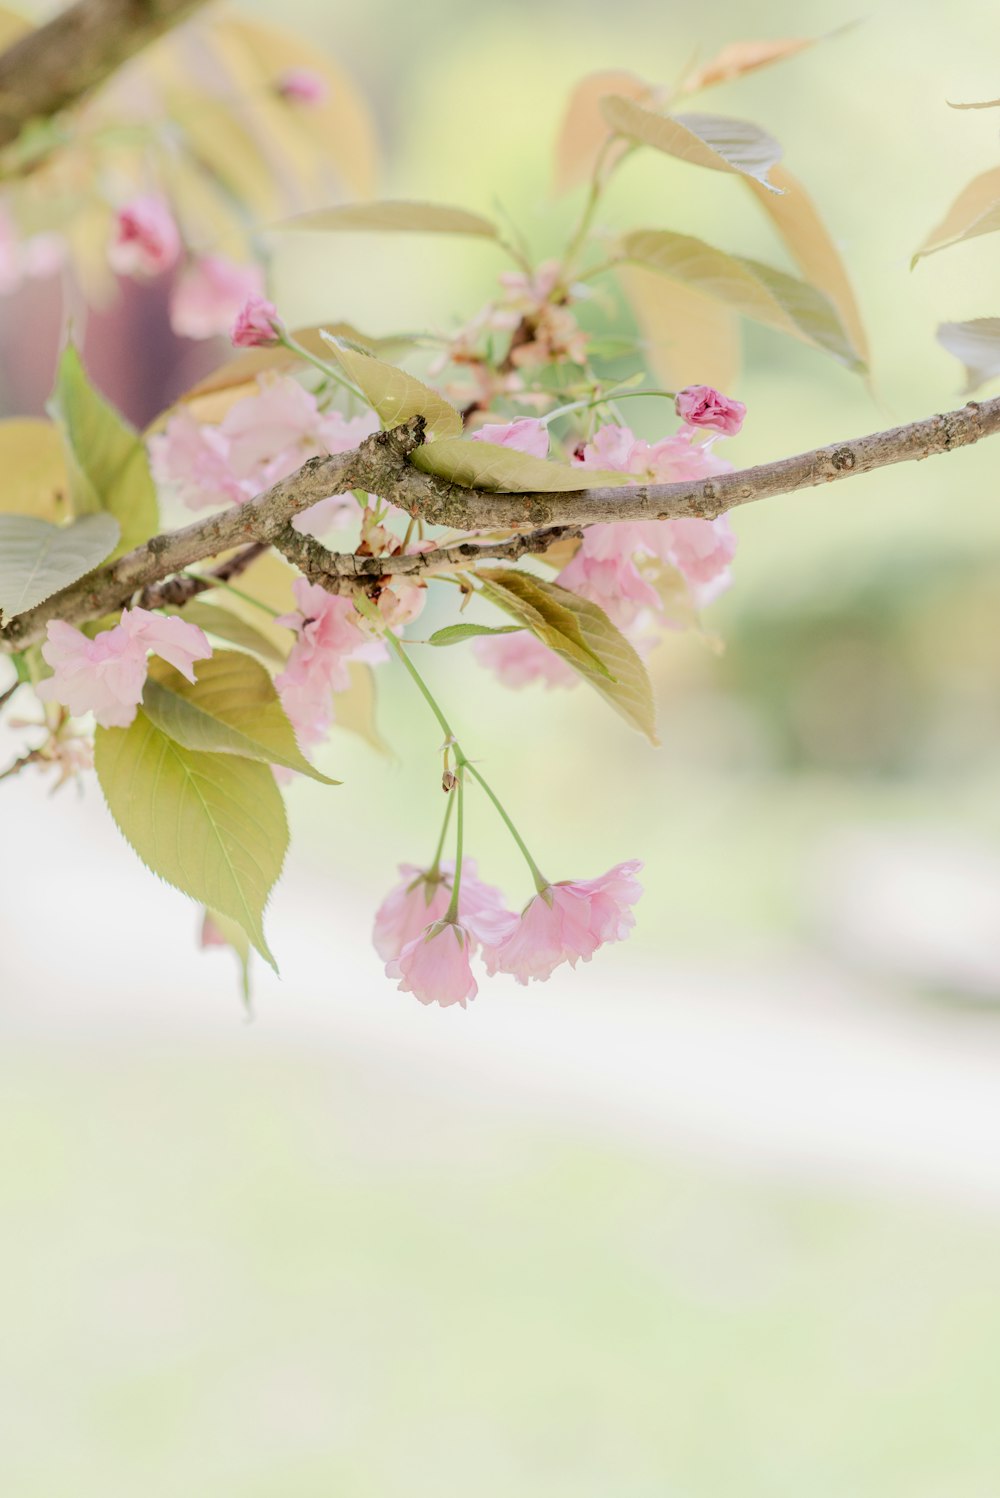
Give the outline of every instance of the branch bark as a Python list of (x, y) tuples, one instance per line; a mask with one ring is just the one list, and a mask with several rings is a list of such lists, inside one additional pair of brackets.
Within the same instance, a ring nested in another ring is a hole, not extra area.
[(327, 553), (321, 567), (315, 551), (309, 564), (323, 573), (324, 586), (377, 586), (379, 578), (467, 568), (486, 556), (511, 558), (550, 546), (574, 529), (596, 522), (667, 519), (689, 516), (711, 519), (739, 505), (849, 478), (884, 467), (952, 451), (1000, 432), (999, 397), (947, 413), (773, 462), (694, 482), (585, 489), (555, 493), (501, 494), (460, 487), (421, 472), (408, 461), (424, 439), (423, 418), (369, 438), (354, 452), (310, 460), (298, 471), (253, 500), (151, 540), (112, 563), (103, 566), (0, 629), (0, 653), (18, 651), (44, 637), (47, 623), (54, 618), (77, 624), (104, 615), (130, 601), (140, 591), (197, 562), (252, 543), (294, 545), (286, 529), (294, 516), (330, 495), (357, 488), (370, 492), (429, 522), (461, 530), (512, 529), (520, 534), (498, 542), (462, 541), (409, 557), (372, 558)]
[(202, 5), (205, 0), (79, 0), (44, 25), (29, 32), (0, 55), (0, 150), (14, 143), (31, 120), (49, 117), (81, 100), (131, 57)]

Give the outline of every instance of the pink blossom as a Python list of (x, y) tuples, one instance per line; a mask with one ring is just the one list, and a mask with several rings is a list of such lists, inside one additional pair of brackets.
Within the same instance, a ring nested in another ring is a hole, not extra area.
[(378, 598), (377, 606), (386, 628), (398, 632), (420, 615), (426, 602), (427, 594), (426, 583), (399, 578), (383, 588)]
[(548, 688), (575, 685), (579, 679), (576, 673), (553, 651), (539, 641), (536, 636), (525, 630), (510, 634), (478, 638), (473, 641), (473, 650), (481, 665), (493, 670), (503, 685), (516, 688), (538, 681)]
[(315, 72), (305, 68), (296, 67), (288, 69), (278, 84), (278, 91), (287, 100), (311, 106), (317, 106), (326, 102), (329, 95), (329, 88), (325, 80)]
[(277, 328), (280, 324), (277, 308), (267, 299), (258, 295), (250, 295), (238, 313), (232, 326), (231, 339), (234, 346), (245, 348), (261, 347), (273, 345), (279, 341)]
[(175, 486), (182, 501), (193, 510), (225, 503), (241, 503), (259, 491), (254, 484), (237, 477), (230, 462), (231, 445), (226, 436), (215, 427), (198, 423), (188, 409), (182, 407), (171, 416), (164, 432), (150, 437), (149, 444), (152, 471), (159, 484)]
[(255, 264), (239, 264), (222, 256), (207, 255), (192, 263), (184, 272), (172, 292), (170, 307), (171, 328), (176, 335), (192, 339), (204, 339), (217, 335), (228, 335), (238, 315), (250, 297), (262, 297), (265, 279), (261, 267)]
[(147, 651), (153, 651), (194, 682), (193, 662), (211, 656), (211, 648), (202, 630), (175, 616), (161, 616), (140, 608), (123, 611), (120, 623), (91, 639), (63, 621), (50, 621), (41, 654), (54, 673), (36, 688), (39, 698), (64, 704), (75, 717), (90, 711), (102, 727), (128, 727), (134, 720), (147, 675)]
[(0, 205), (0, 296), (8, 295), (17, 288), (21, 280), (22, 268), (17, 235), (13, 224), (5, 209)]
[(365, 639), (359, 628), (359, 617), (350, 598), (330, 594), (319, 585), (310, 584), (300, 576), (293, 584), (293, 592), (299, 611), (279, 618), (278, 622), (296, 631), (298, 637), (282, 673), (274, 679), (285, 711), (302, 745), (320, 742), (325, 736), (334, 716), (332, 694), (350, 687), (348, 661), (364, 645)]
[(136, 277), (154, 277), (170, 269), (178, 261), (181, 251), (181, 237), (167, 201), (159, 194), (145, 194), (134, 199), (118, 210), (113, 238), (108, 251), (110, 263), (118, 274)]
[[(446, 860), (441, 863), (438, 878), (430, 879), (428, 871), (407, 864), (399, 865), (401, 881), (384, 900), (376, 915), (373, 936), (375, 949), (383, 962), (391, 961), (430, 924), (442, 920), (450, 902), (454, 877), (454, 860)], [(511, 918), (501, 892), (478, 878), (476, 860), (466, 857), (463, 861), (459, 898), (459, 919), (474, 942), (493, 942), (505, 929)]]
[(472, 434), (472, 439), (510, 448), (517, 451), (543, 459), (549, 455), (549, 434), (544, 422), (534, 418), (521, 418), (505, 424), (487, 424)]
[(690, 517), (682, 517), (664, 523), (668, 536), (668, 557), (691, 583), (702, 585), (712, 584), (728, 572), (729, 564), (735, 555), (736, 541), (727, 516), (723, 515), (711, 521)]
[(454, 922), (436, 921), (403, 947), (398, 957), (387, 963), (386, 976), (399, 980), (398, 987), (402, 992), (411, 992), (424, 1004), (439, 1003), (443, 1008), (458, 1002), (464, 1009), (468, 1000), (475, 998), (479, 988), (469, 966), (473, 939), (464, 927)]
[(746, 405), (728, 397), (711, 387), (704, 385), (688, 386), (679, 392), (675, 401), (676, 414), (690, 426), (710, 429), (728, 436), (735, 436), (740, 432), (746, 413)]
[(547, 979), (564, 960), (574, 966), (580, 958), (587, 962), (601, 945), (625, 939), (635, 923), (630, 907), (641, 897), (642, 889), (635, 877), (643, 865), (638, 860), (619, 864), (598, 879), (552, 884), (530, 901), (519, 918), (512, 920), (496, 945), (483, 949), (488, 973), (509, 972), (521, 983)]

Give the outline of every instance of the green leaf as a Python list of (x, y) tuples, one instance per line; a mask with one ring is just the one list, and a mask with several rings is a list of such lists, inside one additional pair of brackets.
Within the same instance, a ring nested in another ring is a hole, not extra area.
[(749, 318), (825, 350), (854, 371), (863, 371), (865, 366), (855, 350), (831, 301), (825, 294), (795, 278), (756, 261), (729, 255), (693, 237), (660, 230), (638, 230), (627, 234), (621, 244), (626, 258), (696, 289)]
[(618, 472), (586, 469), (535, 457), (504, 446), (468, 439), (448, 437), (417, 449), (410, 461), (420, 469), (462, 486), (499, 492), (535, 492), (578, 491), (584, 488), (626, 484), (635, 480), (632, 476)]
[[(224, 945), (228, 946), (235, 954), (240, 968), (241, 996), (248, 1014), (251, 1010), (250, 955), (250, 944), (246, 933), (239, 923), (218, 911), (205, 907), (205, 923), (211, 923)], [(218, 946), (218, 942), (206, 942), (204, 938), (205, 925), (203, 925), (202, 947)]]
[(199, 626), (208, 634), (260, 657), (280, 667), (284, 665), (287, 658), (267, 636), (244, 619), (231, 612), (224, 606), (195, 599), (181, 608), (165, 610)]
[(0, 614), (13, 617), (29, 609), (88, 573), (110, 554), (118, 538), (118, 522), (110, 515), (89, 515), (63, 526), (26, 516), (0, 514)]
[(445, 627), (435, 632), (428, 640), (428, 644), (441, 647), (453, 645), (477, 636), (491, 636), (508, 634), (514, 632), (522, 632), (524, 626), (520, 625), (493, 627), (472, 623), (464, 623)]
[(418, 414), (425, 418), (428, 435), (438, 438), (459, 436), (463, 429), (462, 416), (444, 398), (415, 378), (396, 367), (349, 346), (339, 339), (328, 335), (326, 341), (349, 378), (353, 380), (387, 429), (403, 424)]
[(411, 232), (452, 234), (495, 239), (498, 235), (497, 226), (488, 219), (460, 208), (423, 202), (383, 200), (373, 202), (349, 203), (299, 214), (278, 226), (284, 229), (302, 229), (336, 232)]
[(68, 483), (65, 458), (58, 429), (50, 422), (34, 418), (14, 418), (0, 422), (0, 512), (32, 515), (40, 519), (54, 522), (65, 518)]
[(781, 191), (768, 182), (768, 172), (782, 157), (782, 148), (773, 138), (749, 122), (709, 114), (693, 113), (671, 117), (659, 114), (626, 97), (611, 96), (602, 100), (601, 107), (606, 121), (613, 130), (629, 139), (695, 165), (719, 171), (749, 176), (776, 192)]
[(922, 258), (945, 248), (1000, 229), (1000, 168), (993, 168), (973, 178), (957, 197), (944, 217), (929, 234), (911, 260), (911, 268)]
[(265, 765), (231, 754), (200, 753), (187, 749), (159, 730), (141, 710), (130, 728), (98, 728), (95, 737), (95, 768), (112, 817), (141, 860), (157, 875), (192, 898), (236, 920), (271, 967), (276, 966), (263, 932), (263, 913), (271, 890), (280, 873), (289, 839), (283, 801), (270, 770)]
[(339, 784), (319, 772), (302, 754), (266, 669), (248, 655), (229, 651), (219, 651), (195, 665), (196, 681), (192, 684), (178, 671), (161, 660), (152, 660), (143, 696), (143, 710), (156, 727), (186, 749), (241, 756), (267, 764), (279, 764), (326, 784)]
[(479, 569), (476, 573), (485, 596), (525, 626), (585, 678), (629, 724), (647, 736), (653, 744), (657, 744), (654, 701), (648, 672), (632, 646), (599, 606), (551, 582), (509, 568)]
[(1000, 318), (985, 317), (966, 321), (944, 323), (939, 326), (936, 336), (942, 347), (962, 362), (967, 377), (963, 394), (970, 394), (983, 384), (1000, 375)]
[(150, 537), (158, 529), (158, 507), (145, 447), (139, 435), (90, 384), (76, 348), (69, 344), (60, 358), (50, 411), (60, 428), (66, 449), (72, 507), (75, 514), (105, 511), (115, 516), (120, 525), (120, 537), (115, 555), (122, 555)]

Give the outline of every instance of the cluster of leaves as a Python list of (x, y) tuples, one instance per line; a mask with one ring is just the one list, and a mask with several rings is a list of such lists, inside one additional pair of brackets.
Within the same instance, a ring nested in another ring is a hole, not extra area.
[[(865, 369), (868, 350), (853, 295), (835, 246), (804, 189), (779, 163), (782, 150), (768, 134), (745, 121), (675, 109), (665, 90), (628, 74), (600, 73), (583, 80), (570, 101), (556, 153), (556, 187), (567, 192), (587, 183), (580, 219), (557, 269), (505, 343), (445, 337), (439, 371), (481, 370), (480, 395), (459, 409), (438, 389), (381, 356), (406, 346), (405, 339), (367, 340), (342, 321), (233, 358), (183, 398), (184, 408), (212, 424), (269, 376), (294, 372), (326, 403), (342, 399), (344, 384), (389, 428), (421, 415), (428, 440), (413, 456), (415, 466), (459, 486), (486, 492), (579, 490), (581, 468), (467, 437), (468, 422), (549, 408), (571, 452), (600, 419), (618, 420), (617, 398), (640, 392), (641, 373), (615, 379), (598, 357), (540, 343), (542, 317), (562, 310), (590, 279), (613, 276), (640, 327), (649, 372), (674, 388), (695, 380), (730, 387), (737, 371), (739, 319), (750, 319), (815, 347), (853, 370)], [(109, 809), (146, 865), (239, 930), (270, 961), (262, 914), (286, 854), (287, 828), (274, 766), (330, 783), (301, 752), (271, 679), (292, 643), (290, 633), (254, 611), (256, 602), (274, 614), (290, 610), (292, 569), (273, 554), (254, 564), (241, 582), (250, 604), (226, 592), (187, 604), (183, 615), (225, 646), (197, 666), (195, 683), (155, 661), (132, 726), (97, 730), (94, 761)], [(95, 152), (156, 153), (175, 202), (185, 202), (212, 243), (244, 226), (247, 215), (265, 221), (287, 206), (287, 191), (307, 199), (328, 162), (274, 121), (275, 100), (258, 86), (291, 64), (289, 45), (255, 25), (223, 19), (201, 36), (249, 112), (225, 92), (191, 95), (182, 60), (193, 39), (180, 35), (141, 64), (164, 107), (164, 117), (122, 142), (113, 90), (82, 111), (69, 142), (22, 179), (43, 207), (59, 198), (51, 173), (73, 183), (73, 213), (61, 225), (76, 246), (96, 242), (90, 187)], [(72, 347), (62, 357), (49, 421), (0, 422), (0, 564), (0, 623), (8, 621), (155, 534), (160, 520), (144, 442), (92, 388)], [(437, 632), (429, 643), (449, 647), (476, 635), (527, 630), (654, 743), (655, 710), (649, 676), (636, 649), (600, 606), (535, 571), (480, 565), (461, 573), (462, 596), (476, 593), (514, 621), (499, 628), (463, 623)], [(802, 277), (654, 224), (612, 236), (594, 228), (608, 178), (639, 148), (733, 177), (764, 208)], [(355, 201), (296, 215), (291, 226), (313, 233), (434, 233), (491, 242), (511, 255), (526, 286), (537, 273), (528, 254), (487, 217), (458, 208), (399, 201)], [(681, 85), (680, 97), (801, 50), (805, 41), (732, 47)], [(353, 113), (355, 133), (333, 120), (321, 138), (352, 187), (366, 190), (367, 147), (358, 149), (359, 112), (339, 79), (330, 106)], [(368, 667), (353, 662), (351, 692), (338, 694), (337, 721), (378, 742)], [(48, 669), (35, 647), (16, 660), (22, 679), (39, 682)], [(590, 484), (624, 484), (627, 474), (588, 469)], [(514, 354), (534, 339), (541, 351), (534, 363), (518, 362)], [(182, 126), (183, 150), (167, 149), (168, 123)], [(65, 732), (65, 714), (48, 711), (49, 733)], [(261, 171), (260, 131), (268, 140), (267, 170)], [(85, 627), (91, 634), (114, 621), (97, 618)]]
[[(930, 232), (912, 258), (912, 266), (931, 254), (1000, 230), (1000, 165), (976, 176), (958, 195), (943, 218)], [(978, 317), (972, 319), (942, 323), (937, 330), (938, 343), (962, 363), (965, 375), (965, 394), (972, 394), (982, 385), (1000, 374), (1000, 317)], [(963, 110), (1000, 108), (1000, 99), (983, 102), (952, 104), (951, 108)]]

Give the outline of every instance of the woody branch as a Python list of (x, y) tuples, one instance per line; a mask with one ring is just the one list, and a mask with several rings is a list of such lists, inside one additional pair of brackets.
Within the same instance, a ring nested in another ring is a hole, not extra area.
[[(61, 591), (0, 629), (0, 651), (12, 653), (42, 639), (50, 619), (77, 624), (103, 616), (181, 570), (239, 547), (276, 544), (332, 592), (358, 586), (376, 591), (382, 578), (467, 569), (481, 559), (511, 558), (542, 551), (592, 522), (669, 519), (687, 516), (710, 519), (741, 505), (842, 480), (889, 466), (953, 451), (1000, 432), (999, 397), (902, 426), (847, 440), (776, 461), (693, 482), (637, 485), (539, 493), (496, 493), (459, 486), (421, 472), (410, 460), (425, 438), (423, 418), (368, 438), (354, 452), (314, 459), (255, 499), (150, 541)], [(349, 489), (363, 489), (432, 524), (463, 530), (514, 530), (514, 536), (495, 542), (449, 541), (419, 555), (376, 557), (330, 552), (289, 529), (291, 519), (324, 498)]]

